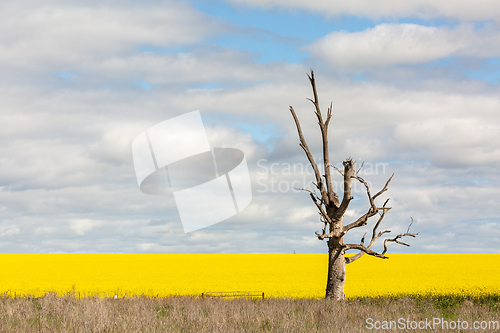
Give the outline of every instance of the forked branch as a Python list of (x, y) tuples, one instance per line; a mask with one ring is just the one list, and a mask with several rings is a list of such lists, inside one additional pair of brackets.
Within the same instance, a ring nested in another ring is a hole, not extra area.
[(327, 204), (329, 203), (329, 200), (326, 188), (323, 182), (322, 177), (317, 165), (311, 152), (307, 144), (303, 135), (299, 120), (292, 106), (290, 106), (290, 111), (295, 122), (300, 141), (299, 145), (304, 151), (307, 157), (309, 162), (313, 168), (316, 180), (316, 186), (320, 192), (322, 200)]
[(384, 251), (381, 253), (384, 254), (387, 252), (387, 243), (390, 242), (396, 242), (396, 243), (410, 247), (410, 245), (409, 244), (398, 241), (398, 239), (399, 239), (406, 236), (415, 237), (420, 233), (410, 233), (410, 229), (412, 224), (413, 224), (413, 218), (410, 219), (412, 220), (408, 228), (406, 233), (400, 234), (395, 237), (391, 239), (385, 239), (384, 242)]
[(400, 234), (393, 238), (388, 238), (384, 240), (384, 248), (383, 252), (379, 254), (371, 250), (371, 248), (374, 244), (376, 240), (380, 238), (383, 234), (391, 232), (390, 230), (386, 230), (377, 234), (376, 233), (379, 225), (384, 216), (386, 211), (384, 210), (375, 226), (374, 226), (372, 234), (372, 238), (368, 246), (364, 246), (364, 240), (366, 233), (363, 237), (359, 245), (355, 244), (348, 244), (349, 249), (357, 249), (361, 251), (355, 255), (350, 257), (346, 257), (346, 263), (348, 264), (353, 262), (361, 257), (366, 254), (385, 259), (388, 258), (385, 255), (387, 251), (387, 242), (394, 242), (399, 244), (404, 245), (409, 247), (410, 245), (406, 243), (397, 240), (406, 236), (415, 237), (420, 233), (410, 233), (410, 229), (413, 223), (413, 218), (411, 218), (411, 222), (406, 232), (407, 233)]
[(326, 120), (323, 120), (323, 116), (320, 107), (317, 91), (315, 79), (313, 70), (311, 70), (311, 74), (308, 76), (313, 92), (314, 100), (309, 98), (307, 99), (313, 104), (315, 108), (315, 112), (321, 132), (322, 136), (322, 149), (324, 168), (324, 175), (328, 199), (329, 200), (325, 201), (328, 205), (331, 201), (335, 206), (338, 206), (338, 195), (333, 191), (333, 187), (331, 179), (331, 173), (329, 167), (329, 153), (328, 132), (328, 128), (332, 115), (332, 102), (330, 106), (327, 111)]
[[(381, 194), (388, 190), (388, 186), (394, 175), (394, 172), (391, 176), (387, 181), (385, 185), (378, 193), (373, 196), (371, 195), (369, 186), (367, 182), (361, 177), (358, 174), (361, 169), (363, 164), (356, 172), (352, 177), (362, 183), (365, 187), (368, 198), (370, 203), (370, 207), (367, 213), (363, 215), (354, 222), (353, 222), (343, 227), (343, 234), (347, 233), (347, 232), (353, 228), (360, 227), (367, 225), (367, 222), (370, 217), (375, 216), (381, 209), (383, 212), (381, 220), (385, 214), (385, 212), (391, 209), (391, 207), (386, 207), (386, 205), (389, 200), (388, 198), (382, 207), (377, 207), (375, 203), (375, 199)], [(380, 222), (380, 219), (377, 226)]]
[[(384, 259), (388, 259), (388, 257), (385, 257), (384, 254), (380, 254), (368, 248), (361, 244), (346, 244), (345, 247), (346, 252), (348, 250), (355, 249), (360, 250), (363, 254), (365, 253), (372, 256)], [(346, 263), (350, 263), (349, 259), (353, 257), (346, 257)]]

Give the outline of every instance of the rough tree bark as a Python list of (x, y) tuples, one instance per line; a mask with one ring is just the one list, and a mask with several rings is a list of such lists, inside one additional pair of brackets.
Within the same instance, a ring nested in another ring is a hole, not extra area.
[[(313, 92), (313, 99), (308, 98), (314, 106), (314, 112), (317, 118), (322, 138), (322, 149), (324, 174), (321, 174), (303, 135), (299, 120), (294, 109), (290, 105), (290, 110), (296, 126), (300, 141), (299, 145), (304, 151), (314, 171), (315, 179), (315, 191), (303, 190), (307, 191), (318, 210), (320, 221), (325, 224), (322, 233), (315, 232), (318, 239), (327, 241), (329, 255), (327, 285), (325, 297), (337, 300), (345, 300), (344, 287), (346, 277), (345, 266), (366, 254), (386, 260), (387, 242), (395, 242), (409, 247), (409, 245), (398, 240), (406, 236), (414, 237), (419, 233), (410, 233), (411, 222), (406, 232), (384, 240), (384, 249), (382, 253), (377, 253), (371, 249), (377, 239), (391, 231), (387, 230), (377, 232), (379, 226), (386, 213), (392, 208), (386, 206), (389, 200), (388, 198), (382, 206), (376, 206), (375, 199), (387, 190), (394, 174), (388, 179), (384, 187), (372, 196), (368, 183), (358, 174), (363, 165), (356, 171), (356, 163), (349, 157), (343, 163), (343, 171), (330, 164), (328, 141), (328, 128), (332, 115), (332, 105), (331, 103), (324, 118), (320, 108), (313, 70), (308, 76)], [(368, 211), (352, 223), (344, 224), (343, 220), (350, 202), (354, 198), (351, 194), (354, 179), (364, 185), (370, 204)], [(369, 244), (365, 245), (366, 232), (359, 244), (344, 244), (344, 235), (351, 229), (368, 225), (368, 219), (377, 215), (378, 219), (373, 228)], [(331, 169), (335, 169), (344, 177), (342, 198), (341, 202), (338, 194), (334, 192), (331, 175)], [(359, 252), (353, 256), (348, 257), (344, 256), (348, 250), (358, 250)]]

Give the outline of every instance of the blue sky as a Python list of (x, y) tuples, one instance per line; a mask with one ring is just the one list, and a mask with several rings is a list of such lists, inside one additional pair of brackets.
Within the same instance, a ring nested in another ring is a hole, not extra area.
[(209, 43), (254, 53), (257, 61), (265, 63), (280, 61), (285, 61), (293, 63), (299, 63), (305, 58), (309, 58), (308, 52), (302, 51), (302, 47), (317, 39), (335, 30), (360, 31), (374, 26), (373, 20), (355, 17), (343, 17), (335, 19), (327, 19), (316, 13), (306, 13), (302, 11), (286, 12), (277, 10), (267, 11), (260, 8), (237, 8), (222, 1), (193, 1), (193, 6), (200, 11), (234, 25), (235, 30), (224, 35), (218, 36), (214, 39), (206, 42)]
[[(316, 12), (308, 12), (300, 9), (292, 10), (275, 9), (267, 10), (258, 7), (248, 6), (241, 7), (232, 5), (222, 1), (192, 1), (194, 8), (208, 15), (218, 18), (222, 21), (233, 25), (235, 30), (204, 42), (208, 44), (216, 44), (222, 47), (235, 49), (252, 53), (255, 61), (265, 63), (284, 61), (290, 63), (296, 63), (307, 62), (311, 57), (304, 47), (316, 40), (334, 31), (359, 32), (384, 23), (414, 24), (423, 26), (454, 28), (461, 24), (460, 20), (449, 18), (436, 18), (426, 19), (407, 17), (397, 17), (373, 19), (351, 15), (341, 15), (334, 17), (327, 17)], [(474, 63), (470, 68), (453, 68), (467, 78), (487, 81), (494, 85), (498, 84), (500, 71), (498, 58), (482, 58)], [(424, 65), (428, 67), (452, 68), (455, 57), (451, 56)], [(477, 30), (492, 21), (471, 21)], [(358, 78), (367, 79), (363, 76), (352, 74), (352, 78)]]
[[(156, 1), (68, 2), (25, 0), (0, 4), (0, 120), (4, 125), (0, 130), (0, 253), (91, 252), (130, 253), (324, 253), (327, 246), (313, 235), (323, 227), (307, 194), (294, 191), (292, 183), (307, 187), (312, 180), (288, 108), (292, 104), (300, 118), (308, 143), (317, 159), (321, 158), (320, 136), (308, 98), (312, 95), (306, 74), (314, 68), (322, 108), (333, 102), (333, 117), (329, 134), (332, 162), (337, 165), (350, 156), (365, 163), (365, 177), (374, 188), (382, 187), (392, 172), (396, 174), (387, 193), (393, 208), (383, 222), (395, 234), (405, 230), (412, 216), (420, 236), (411, 240), (411, 248), (393, 247), (390, 251), (422, 253), (499, 252), (500, 224), (498, 213), (500, 171), (500, 11), (494, 0), (448, 2), (360, 0), (338, 3), (325, 0), (306, 2), (295, 0)], [(134, 138), (152, 125), (194, 110), (200, 110), (211, 146), (237, 148), (245, 153), (252, 180), (253, 201), (243, 212), (212, 227), (184, 234), (174, 199), (143, 194), (137, 187), (131, 149)], [(363, 214), (367, 208), (366, 194), (358, 187), (346, 223)], [(366, 230), (353, 230), (346, 240), (357, 242)], [(335, 178), (335, 184), (340, 190), (341, 178)]]

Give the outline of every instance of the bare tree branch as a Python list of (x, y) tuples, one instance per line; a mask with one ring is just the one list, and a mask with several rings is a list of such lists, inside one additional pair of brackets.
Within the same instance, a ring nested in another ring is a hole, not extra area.
[[(361, 251), (355, 255), (350, 257), (346, 257), (346, 263), (348, 264), (353, 262), (361, 257), (367, 252)], [(385, 230), (385, 231), (379, 233), (377, 236), (373, 237), (372, 238), (369, 245), (365, 247), (368, 249), (372, 249), (371, 248), (377, 239), (381, 237), (383, 234), (391, 232), (389, 230)], [(366, 235), (366, 232), (361, 241), (361, 245), (364, 245), (364, 239)]]
[(322, 230), (322, 234), (320, 234), (316, 232), (314, 233), (317, 235), (318, 239), (322, 240), (328, 236), (326, 233), (327, 227), (330, 224), (325, 219), (322, 213), (319, 213), (320, 217), (320, 219), (324, 224), (324, 228)]
[(322, 125), (324, 124), (323, 121), (319, 103), (315, 81), (314, 74), (313, 70), (311, 70), (311, 75), (307, 74), (308, 77), (313, 91), (313, 94), (314, 100), (307, 98), (315, 107), (315, 113), (318, 119), (318, 122)]
[(357, 175), (357, 172), (356, 175), (352, 177), (356, 179), (364, 185), (367, 193), (371, 208), (371, 210), (375, 211), (376, 213), (377, 208), (374, 201), (374, 198), (371, 196), (369, 187), (366, 181), (361, 177)]
[(334, 165), (330, 164), (329, 163), (329, 167), (333, 167), (335, 169), (343, 176), (344, 176), (344, 173)]
[(328, 196), (329, 201), (325, 200), (327, 206), (331, 202), (338, 207), (338, 196), (333, 190), (331, 179), (331, 175), (330, 170), (327, 166), (330, 164), (329, 159), (328, 129), (328, 128), (331, 117), (332, 107), (332, 103), (330, 107), (327, 112), (327, 117), (326, 121), (323, 121), (322, 113), (321, 113), (315, 80), (314, 73), (311, 69), (311, 75), (307, 74), (313, 91), (314, 100), (308, 99), (313, 103), (315, 107), (315, 113), (317, 117), (321, 132), (322, 136), (323, 159), (324, 167), (325, 174), (324, 174)]
[(311, 192), (310, 196), (313, 201), (318, 209), (320, 213), (328, 223), (333, 223), (329, 216), (328, 215), (324, 210), (320, 201), (319, 203), (318, 201)]
[[(389, 197), (385, 202), (382, 208), (382, 213), (379, 218), (377, 222), (374, 226), (372, 232), (372, 236), (369, 244), (367, 247), (369, 250), (373, 246), (377, 239), (379, 239), (383, 234), (391, 232), (388, 230), (386, 230), (377, 234), (377, 230), (382, 220), (385, 216), (385, 213), (391, 208), (385, 209), (387, 207), (385, 207), (389, 200)], [(362, 256), (366, 253), (361, 251), (354, 256), (347, 258), (345, 262), (350, 263), (362, 257)], [(364, 241), (366, 234), (366, 232), (361, 241), (361, 244), (364, 245)]]
[[(318, 196), (317, 195), (317, 194), (307, 189), (299, 188), (301, 189), (295, 188), (296, 190), (300, 190), (304, 191), (309, 192), (310, 196), (312, 200), (315, 204), (319, 212), (321, 222), (328, 223), (330, 224), (333, 223), (329, 216), (328, 215), (324, 210), (322, 206), (322, 202)], [(323, 234), (321, 235), (325, 235), (326, 225), (324, 230), (323, 228)], [(325, 237), (321, 238), (319, 239), (324, 239)]]
[[(387, 190), (388, 185), (394, 175), (394, 172), (386, 183), (383, 189), (379, 191), (375, 196), (371, 196), (370, 190), (368, 184), (362, 177), (358, 176), (358, 173), (361, 169), (362, 165), (358, 170), (353, 177), (363, 184), (365, 187), (370, 204), (370, 207), (367, 213), (363, 215), (354, 222), (344, 226), (343, 230), (343, 234), (347, 233), (350, 229), (358, 227), (365, 226), (367, 223), (367, 219), (377, 214), (379, 210), (383, 210), (383, 214), (381, 220), (386, 211), (392, 209), (389, 207), (385, 207), (389, 199), (387, 199), (382, 207), (377, 207), (375, 203), (375, 198)], [(376, 227), (380, 223), (380, 219)]]
[[(406, 236), (415, 237), (420, 233), (410, 233), (410, 228), (413, 223), (413, 217), (411, 222), (408, 228), (406, 233), (400, 234), (393, 238), (389, 238), (384, 240), (384, 251), (380, 254), (386, 258), (385, 254), (387, 251), (387, 242), (394, 242), (399, 244), (404, 245), (409, 247), (410, 245), (397, 240)], [(380, 232), (375, 236), (377, 228), (384, 216), (386, 210), (384, 210), (376, 225), (374, 227), (370, 244), (365, 248), (370, 250), (373, 245), (374, 245), (375, 241), (379, 239), (383, 234), (391, 232), (387, 230)], [(358, 249), (361, 251), (355, 255), (350, 257), (346, 257), (346, 264), (351, 263), (360, 258), (365, 254), (371, 254), (367, 252), (362, 249)], [(364, 246), (364, 240), (366, 232), (361, 241), (361, 245)]]
[[(388, 257), (385, 257), (384, 254), (380, 254), (360, 244), (345, 244), (345, 250), (348, 251), (346, 250), (356, 249), (362, 251), (362, 252), (372, 256), (384, 259), (388, 259)], [(346, 260), (347, 264), (348, 262), (349, 264), (348, 259), (351, 257), (347, 257)]]
[(290, 111), (292, 115), (297, 128), (298, 133), (300, 142), (299, 145), (305, 152), (310, 164), (313, 168), (316, 180), (317, 185), (316, 185), (321, 194), (323, 201), (328, 204), (329, 200), (327, 192), (322, 180), (321, 174), (316, 163), (312, 154), (307, 144), (303, 135), (299, 121), (294, 110), (292, 106), (290, 106)]
[(324, 229), (323, 228), (323, 232), (324, 233), (320, 234), (316, 232), (315, 233), (318, 239), (320, 240), (324, 240), (326, 238), (331, 238), (335, 236), (334, 232), (330, 232), (329, 234), (326, 234), (326, 230)]
[(314, 196), (317, 200), (321, 200), (318, 195), (314, 192), (307, 189), (301, 188), (296, 188), (294, 187), (295, 190), (300, 191), (304, 191), (309, 193), (313, 195), (314, 195)]
[(364, 246), (364, 241), (367, 233), (366, 231), (362, 238), (360, 242), (360, 244)]
[(355, 198), (351, 194), (352, 184), (352, 180), (355, 174), (355, 163), (350, 157), (343, 162), (344, 168), (344, 185), (343, 192), (344, 190), (343, 198), (337, 213), (340, 217), (344, 215), (349, 205), (350, 201)]
[(364, 165), (364, 160), (361, 165), (357, 171), (356, 172), (356, 176), (358, 176), (358, 174)]
[[(378, 228), (382, 220), (385, 216), (385, 214), (388, 210), (392, 209), (390, 208), (387, 209), (383, 209), (382, 212), (382, 213), (379, 218), (373, 229), (372, 233), (372, 237), (370, 243), (370, 248), (372, 244), (373, 246), (374, 241), (379, 237), (381, 236), (376, 237), (377, 228)], [(389, 197), (384, 203), (382, 208), (385, 208), (386, 205), (390, 199)]]
[[(350, 230), (353, 228), (364, 226), (366, 225), (369, 217), (370, 217), (368, 213), (367, 213), (363, 215), (355, 221), (343, 227), (343, 233), (344, 235)], [(374, 215), (373, 213), (372, 217)]]
[(373, 199), (375, 199), (380, 195), (386, 191), (387, 191), (388, 188), (387, 188), (394, 175), (394, 172), (389, 179), (387, 181), (383, 189), (381, 190), (373, 196)]
[(397, 235), (395, 238), (389, 239), (385, 239), (384, 242), (384, 251), (381, 253), (384, 254), (387, 252), (387, 242), (396, 242), (396, 243), (410, 247), (410, 245), (402, 242), (398, 241), (398, 239), (406, 236), (415, 237), (420, 233), (411, 233), (409, 232), (412, 224), (413, 224), (413, 218), (410, 219), (412, 220), (408, 228), (406, 233)]

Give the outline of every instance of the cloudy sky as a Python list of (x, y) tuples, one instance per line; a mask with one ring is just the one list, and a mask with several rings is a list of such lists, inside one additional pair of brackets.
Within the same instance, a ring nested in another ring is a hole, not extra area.
[[(321, 159), (320, 137), (311, 104), (305, 99), (312, 96), (306, 73), (314, 68), (322, 108), (333, 102), (333, 117), (330, 128), (331, 162), (337, 165), (351, 155), (359, 164), (364, 161), (363, 177), (378, 191), (394, 171), (395, 175), (386, 194), (393, 208), (386, 216), (383, 227), (394, 235), (405, 230), (412, 217), (415, 221), (412, 230), (421, 234), (406, 248), (393, 245), (390, 252), (415, 253), (500, 253), (500, 86), (500, 8), (494, 0), (454, 1), (408, 0), (301, 1), (297, 0), (85, 1), (1, 1), (0, 7), (0, 253), (98, 252), (115, 253), (326, 253), (326, 244), (314, 238), (322, 226), (306, 192), (295, 191), (292, 187), (307, 187), (313, 179), (287, 107), (293, 105), (302, 123), (307, 141), (317, 159)], [(173, 197), (144, 194), (138, 189), (130, 147), (135, 137), (154, 124), (199, 109), (212, 147), (237, 147), (245, 153), (253, 186), (253, 202), (236, 216), (202, 230), (185, 234)], [(368, 209), (365, 193), (359, 185), (345, 222), (354, 220)], [(352, 231), (345, 241), (358, 243), (366, 228)], [(336, 187), (342, 176), (335, 174)]]

